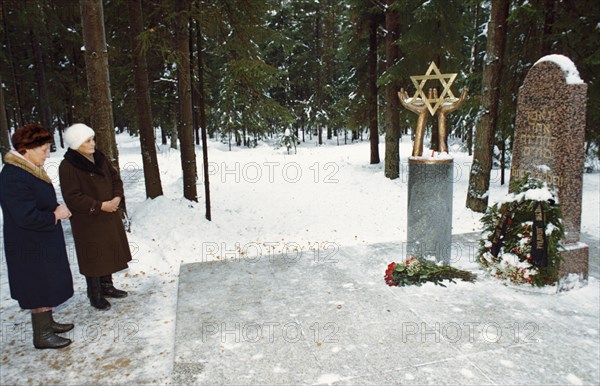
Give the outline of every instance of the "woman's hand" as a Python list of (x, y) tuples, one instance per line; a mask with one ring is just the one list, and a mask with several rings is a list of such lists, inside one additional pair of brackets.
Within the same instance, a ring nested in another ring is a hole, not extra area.
[(121, 198), (117, 196), (112, 199), (113, 200), (103, 202), (101, 208), (101, 210), (105, 212), (112, 213), (117, 211), (120, 203), (121, 202)]
[(59, 204), (54, 211), (55, 221), (66, 219), (70, 218), (72, 214), (71, 213), (67, 206), (63, 204)]

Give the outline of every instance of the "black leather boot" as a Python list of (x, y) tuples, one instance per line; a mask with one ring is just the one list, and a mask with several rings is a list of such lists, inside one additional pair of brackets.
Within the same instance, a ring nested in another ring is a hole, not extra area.
[(50, 310), (45, 312), (37, 313), (32, 313), (33, 341), (34, 347), (38, 349), (54, 349), (66, 347), (73, 342), (69, 339), (61, 337), (55, 334), (52, 328), (52, 315)]
[(92, 306), (100, 310), (106, 310), (110, 309), (111, 305), (103, 296), (99, 277), (90, 277), (86, 276), (87, 287), (87, 291), (88, 297)]
[(74, 328), (74, 324), (68, 323), (64, 324), (56, 322), (53, 318), (53, 313), (54, 312), (50, 311), (51, 325), (52, 329), (54, 333), (64, 333), (69, 331), (73, 329)]
[(128, 293), (125, 291), (117, 289), (113, 286), (112, 275), (108, 275), (100, 277), (101, 286), (102, 288), (102, 292), (105, 297), (118, 298), (124, 298), (128, 296)]

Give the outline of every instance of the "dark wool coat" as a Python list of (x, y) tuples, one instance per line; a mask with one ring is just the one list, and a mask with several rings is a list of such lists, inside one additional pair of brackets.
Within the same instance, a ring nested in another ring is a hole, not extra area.
[(3, 229), (5, 253), (11, 297), (19, 302), (20, 308), (29, 309), (44, 307), (55, 307), (69, 299), (73, 294), (73, 283), (66, 250), (63, 230), (60, 221), (55, 223), (54, 211), (58, 205), (55, 191), (52, 184), (36, 177), (28, 171), (11, 164), (5, 164), (0, 174), (0, 203), (3, 214)]
[(95, 163), (91, 162), (82, 155), (76, 151), (69, 149), (59, 167), (60, 183), (64, 201), (72, 213), (71, 226), (76, 249), (80, 273), (86, 276), (95, 277), (108, 275), (127, 268), (127, 264), (131, 259), (131, 254), (120, 211), (112, 213), (105, 212), (100, 209), (103, 201), (108, 201), (117, 196), (123, 198), (123, 183), (118, 173), (105, 156), (97, 150), (94, 154)]

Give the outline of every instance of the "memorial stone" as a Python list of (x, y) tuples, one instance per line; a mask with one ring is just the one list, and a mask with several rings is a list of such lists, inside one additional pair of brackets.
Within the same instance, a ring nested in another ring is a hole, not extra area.
[(521, 178), (527, 175), (546, 181), (550, 187), (556, 188), (559, 201), (561, 206), (565, 237), (562, 241), (565, 250), (561, 252), (562, 262), (559, 267), (559, 273), (561, 277), (571, 273), (576, 273), (586, 278), (588, 274), (588, 246), (580, 242), (581, 208), (584, 162), (587, 85), (580, 79), (576, 68), (570, 59), (561, 55), (549, 55), (539, 60), (528, 73), (518, 95), (516, 122), (511, 171), (511, 180)]

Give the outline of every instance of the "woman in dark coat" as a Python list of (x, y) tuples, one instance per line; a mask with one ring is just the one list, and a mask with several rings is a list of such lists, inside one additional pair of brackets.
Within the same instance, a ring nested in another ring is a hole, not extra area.
[(73, 330), (74, 324), (61, 324), (54, 321), (51, 310), (73, 296), (73, 283), (66, 250), (61, 220), (69, 218), (70, 212), (66, 206), (58, 204), (55, 191), (52, 182), (42, 167), (49, 154), (49, 147), (53, 140), (51, 135), (40, 125), (30, 124), (17, 129), (11, 138), (14, 149), (4, 156), (5, 165), (0, 173), (0, 204), (3, 214), (4, 244), (11, 297), (19, 302), (21, 308), (31, 310), (34, 348), (61, 348), (69, 345), (71, 340), (55, 334)]
[(124, 195), (123, 184), (118, 173), (107, 158), (99, 151), (95, 150), (94, 131), (84, 124), (74, 124), (65, 131), (64, 140), (69, 147), (59, 167), (60, 184), (64, 200), (72, 213), (71, 226), (76, 249), (80, 273), (86, 277), (87, 285), (87, 292), (91, 305), (97, 309), (108, 310), (111, 306), (105, 297), (122, 298), (127, 296), (127, 292), (114, 288), (111, 274), (127, 268), (131, 257), (129, 246), (121, 216), (118, 209)]

